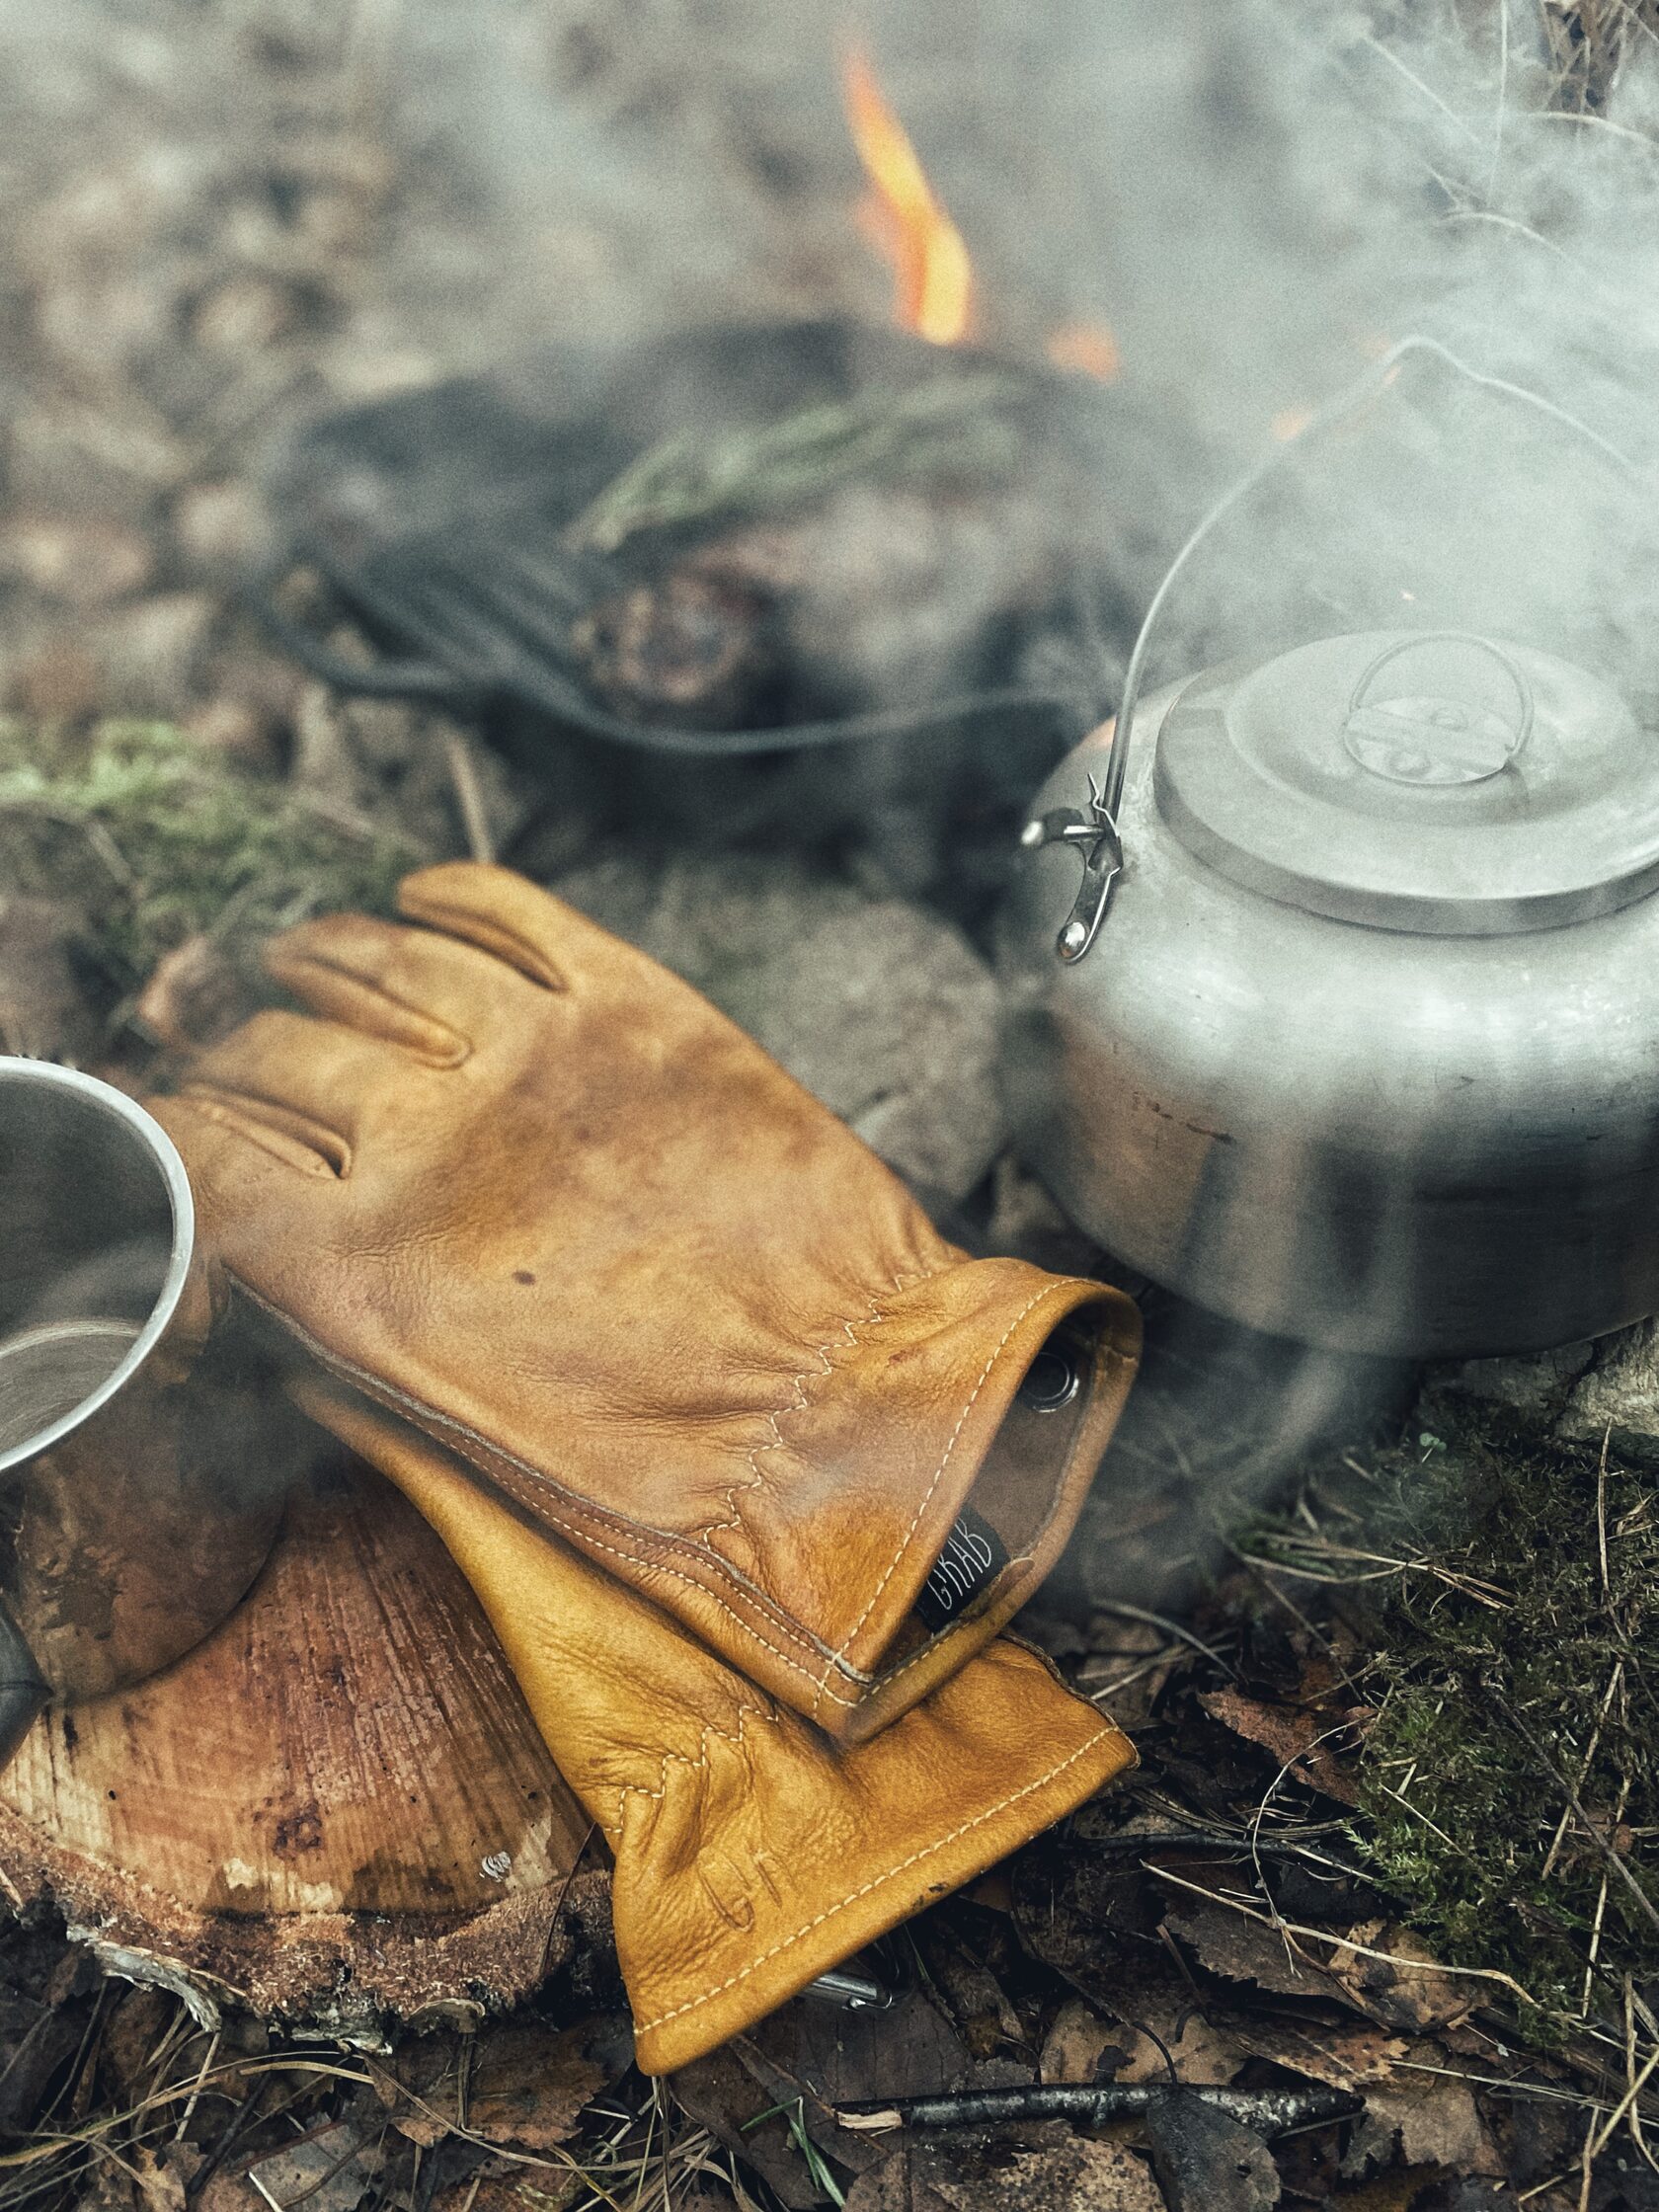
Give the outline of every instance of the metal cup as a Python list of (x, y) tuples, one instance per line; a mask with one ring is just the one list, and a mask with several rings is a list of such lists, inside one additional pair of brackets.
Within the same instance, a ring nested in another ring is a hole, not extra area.
[(183, 1163), (167, 1135), (145, 1111), (109, 1084), (46, 1062), (0, 1059), (0, 1474), (26, 1464), (81, 1428), (118, 1397), (154, 1355), (177, 1312), (190, 1275), (195, 1239), (194, 1206)]
[(228, 1393), (204, 1371), (183, 1389), (205, 1338), (209, 1300), (195, 1243), (195, 1214), (184, 1164), (166, 1133), (140, 1106), (107, 1083), (45, 1062), (0, 1058), (0, 1583), (12, 1618), (0, 1630), (0, 1762), (8, 1757), (46, 1698), (81, 1699), (143, 1678), (188, 1650), (236, 1604), (271, 1547), (281, 1497), (254, 1471), (246, 1417), (231, 1448), (222, 1409)]

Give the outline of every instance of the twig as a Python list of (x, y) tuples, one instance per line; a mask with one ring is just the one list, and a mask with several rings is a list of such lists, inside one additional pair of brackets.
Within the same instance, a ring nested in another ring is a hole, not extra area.
[(495, 849), (476, 761), (468, 739), (461, 730), (450, 728), (444, 735), (445, 755), (471, 858), (474, 862), (493, 864)]
[[(1277, 1914), (1263, 1913), (1235, 1899), (1185, 1879), (1169, 1870), (1142, 1861), (1147, 1872), (1208, 1902), (1217, 1903), (1270, 1929), (1391, 1965), (1399, 1970), (1491, 1982), (1505, 1988), (1530, 2007), (1539, 2010), (1538, 2002), (1511, 1976), (1497, 1969), (1451, 1965), (1437, 1960), (1418, 1960), (1372, 1947), (1328, 1931), (1289, 1922)], [(1316, 1971), (1328, 1971), (1311, 1958), (1305, 1962)]]
[(837, 2123), (855, 2131), (882, 2132), (903, 2126), (939, 2127), (977, 2126), (1046, 2118), (1067, 2118), (1097, 2124), (1139, 2116), (1163, 2104), (1190, 2103), (1221, 2112), (1255, 2132), (1272, 2137), (1352, 2117), (1363, 2109), (1363, 2098), (1329, 2087), (1257, 2091), (1190, 2084), (1107, 2084), (1094, 2087), (1059, 2084), (1035, 2084), (1005, 2089), (885, 2099), (865, 2099), (833, 2107)]
[(1544, 1769), (1562, 1789), (1587, 1838), (1604, 1856), (1652, 1927), (1659, 1932), (1659, 1911), (1622, 1858), (1597, 1828), (1583, 1805), (1577, 1789), (1567, 1778), (1509, 1700), (1499, 1697), (1496, 1701)]
[[(1622, 1656), (1617, 1658), (1579, 1770), (1576, 1786), (1581, 1791), (1600, 1741), (1601, 1733), (1623, 1670), (1624, 1661)], [(1540, 1879), (1547, 1879), (1552, 1869), (1567, 1828), (1572, 1818), (1573, 1807), (1570, 1798), (1563, 1809), (1540, 1874)]]
[(1096, 1600), (1095, 1610), (1104, 1614), (1119, 1616), (1159, 1629), (1184, 1643), (1210, 1660), (1234, 1681), (1238, 1680), (1235, 1668), (1216, 1649), (1178, 1622), (1163, 1615), (1124, 1600)]

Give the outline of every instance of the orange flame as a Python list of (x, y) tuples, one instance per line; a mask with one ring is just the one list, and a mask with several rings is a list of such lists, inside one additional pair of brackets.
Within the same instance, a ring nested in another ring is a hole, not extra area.
[(895, 321), (935, 345), (953, 345), (968, 336), (972, 317), (973, 277), (969, 254), (959, 231), (935, 196), (911, 142), (883, 92), (867, 52), (856, 44), (847, 49), (842, 66), (843, 102), (853, 142), (872, 188), (866, 203), (868, 232), (896, 276)]

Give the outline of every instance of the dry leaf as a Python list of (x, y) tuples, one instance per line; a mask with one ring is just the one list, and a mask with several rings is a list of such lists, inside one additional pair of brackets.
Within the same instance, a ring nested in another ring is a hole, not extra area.
[(1262, 2140), (1229, 2116), (1188, 2097), (1172, 2094), (1150, 2107), (1145, 2122), (1154, 2170), (1169, 2212), (1271, 2212), (1281, 2198), (1281, 2181), (1275, 2163)]
[(1299, 1938), (1289, 1937), (1260, 1919), (1228, 1908), (1224, 1902), (1183, 1894), (1165, 1912), (1165, 1926), (1188, 1946), (1203, 1966), (1224, 1978), (1252, 1984), (1271, 1993), (1298, 1998), (1332, 1997), (1352, 2005), (1354, 1994), (1314, 1961), (1314, 1956)]
[(1351, 2188), (1342, 2188), (1332, 2201), (1343, 2212), (1409, 2212), (1428, 2184), (1439, 2177), (1436, 2169), (1406, 2168), (1391, 2171)]
[(1393, 2063), (1411, 2050), (1408, 2042), (1374, 2024), (1351, 2022), (1341, 2025), (1255, 2016), (1242, 2016), (1231, 2023), (1231, 2031), (1241, 2049), (1317, 2082), (1346, 2091), (1392, 2079)]
[(1079, 1999), (1069, 1999), (1063, 2004), (1044, 2042), (1040, 2060), (1039, 2079), (1044, 2083), (1092, 2085), (1096, 2080), (1100, 2056), (1109, 2046), (1119, 2042), (1124, 2032), (1106, 2020)]
[(377, 2175), (384, 2158), (381, 2144), (368, 2142), (349, 2119), (322, 2129), (256, 2162), (246, 2171), (269, 2207), (274, 2205), (281, 2212), (303, 2199), (306, 2212), (354, 2212)]
[(580, 2171), (574, 2168), (558, 2172), (542, 2167), (527, 2174), (524, 2167), (497, 2161), (435, 2192), (429, 2212), (561, 2212), (592, 2191)]
[(1409, 2165), (1437, 2167), (1448, 2172), (1497, 2177), (1504, 2170), (1468, 2084), (1460, 2079), (1415, 2075), (1387, 2087), (1367, 2092), (1367, 2122), (1372, 2129), (1381, 2126), (1397, 2135), (1402, 2159)]
[(166, 2156), (140, 2146), (127, 2153), (143, 2212), (185, 2212), (186, 2198), (185, 2176)]
[(1355, 1943), (1387, 1956), (1374, 1957), (1357, 1950), (1337, 1949), (1330, 1958), (1330, 1972), (1364, 2011), (1389, 2027), (1412, 2035), (1462, 2021), (1478, 2003), (1478, 1986), (1444, 1969), (1433, 1953), (1408, 1928), (1381, 1921), (1360, 1924), (1345, 1932)]
[(1127, 2047), (1128, 2057), (1112, 2076), (1115, 2081), (1129, 2083), (1159, 2083), (1169, 2081), (1171, 2060), (1176, 2081), (1218, 2087), (1232, 2082), (1246, 2055), (1229, 2032), (1208, 2022), (1184, 1995), (1179, 2012), (1139, 2015), (1138, 2021), (1127, 2021), (1117, 2029), (1114, 2040)]
[(493, 2141), (510, 2142), (530, 2150), (547, 2150), (562, 2144), (573, 2132), (583, 2107), (620, 2077), (631, 2057), (630, 2043), (612, 2016), (599, 2015), (559, 2031), (535, 2022), (502, 2029), (481, 2042), (469, 2087), (468, 2119), (473, 2131)]
[(846, 2196), (845, 2212), (1165, 2212), (1164, 2199), (1146, 2164), (1119, 2143), (1068, 2136), (1037, 2148), (1017, 2149), (1005, 2162), (991, 2166), (974, 2147), (914, 2138), (856, 2180)]
[(1228, 1688), (1199, 1695), (1198, 1702), (1208, 1714), (1236, 1734), (1266, 1750), (1290, 1776), (1307, 1783), (1347, 1806), (1357, 1803), (1357, 1786), (1340, 1762), (1332, 1745), (1349, 1731), (1350, 1715), (1328, 1715), (1291, 1706), (1260, 1701)]

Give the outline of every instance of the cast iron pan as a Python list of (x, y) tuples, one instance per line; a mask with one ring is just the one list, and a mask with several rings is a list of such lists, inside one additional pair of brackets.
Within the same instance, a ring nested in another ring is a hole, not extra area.
[[(254, 606), (271, 631), (303, 667), (347, 694), (426, 701), (471, 716), (500, 705), (529, 710), (568, 731), (658, 752), (731, 756), (967, 728), (991, 718), (1053, 723), (1056, 745), (1072, 743), (1098, 712), (1099, 701), (995, 678), (966, 696), (721, 731), (624, 720), (593, 698), (570, 650), (572, 620), (628, 579), (620, 557), (572, 550), (567, 528), (631, 460), (691, 423), (717, 430), (750, 427), (877, 385), (903, 391), (923, 378), (978, 376), (991, 363), (974, 349), (941, 350), (905, 335), (837, 320), (692, 330), (634, 349), (550, 348), (492, 376), (467, 376), (323, 418), (301, 433), (276, 463), (269, 488), (279, 550), (249, 587)], [(1077, 379), (1039, 371), (1020, 403), (1020, 432), (1031, 440), (1033, 473), (1104, 467), (1110, 397)], [(362, 664), (284, 612), (278, 588), (297, 569), (319, 576), (375, 654)], [(1057, 601), (1044, 620), (1055, 635), (1073, 636), (1088, 619), (1081, 596)]]

